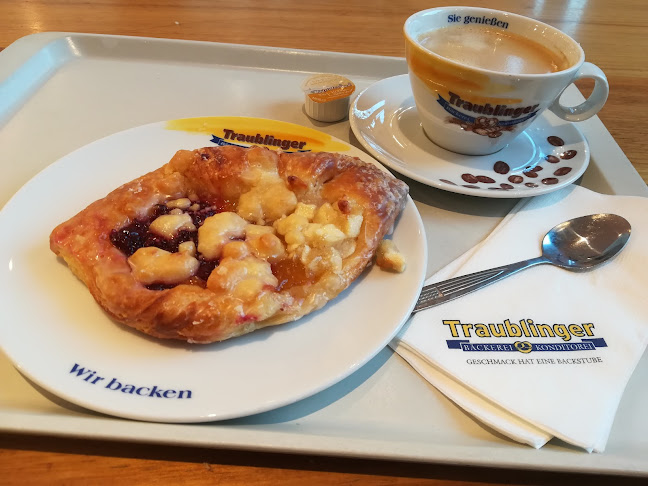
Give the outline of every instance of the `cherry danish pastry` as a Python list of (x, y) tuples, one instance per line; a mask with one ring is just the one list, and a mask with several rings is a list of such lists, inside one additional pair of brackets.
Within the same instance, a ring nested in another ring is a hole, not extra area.
[(353, 282), (371, 262), (377, 249), (406, 203), (408, 187), (396, 178), (356, 158), (334, 153), (281, 153), (258, 147), (246, 148), (227, 146), (178, 151), (166, 165), (122, 186), (55, 228), (50, 237), (51, 250), (65, 260), (74, 274), (84, 282), (99, 305), (116, 320), (152, 336), (204, 343), (228, 339), (263, 327), (293, 321), (325, 305)]

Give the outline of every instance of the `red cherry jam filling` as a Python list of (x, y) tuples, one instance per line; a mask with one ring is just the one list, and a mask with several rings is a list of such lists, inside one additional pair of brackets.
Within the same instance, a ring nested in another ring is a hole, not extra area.
[(137, 220), (118, 230), (113, 230), (110, 235), (110, 239), (112, 244), (129, 257), (138, 249), (144, 247), (146, 239), (149, 233), (148, 229), (150, 222)]
[[(149, 218), (136, 220), (117, 230), (113, 230), (110, 235), (111, 243), (129, 257), (142, 247), (156, 247), (171, 252), (177, 252), (180, 244), (187, 241), (192, 241), (198, 246), (198, 231), (181, 230), (174, 238), (170, 239), (165, 238), (150, 231), (150, 224), (160, 216), (167, 214), (171, 211), (166, 205), (158, 204), (152, 208)], [(185, 213), (189, 214), (195, 226), (199, 228), (207, 218), (222, 211), (222, 208), (208, 205), (200, 202), (198, 210), (186, 210)], [(200, 266), (196, 275), (199, 279), (206, 281), (212, 271), (218, 264), (217, 260), (207, 260), (198, 254)], [(175, 285), (153, 284), (146, 287), (152, 290), (162, 290), (174, 287)]]
[(208, 278), (213, 270), (215, 269), (219, 262), (218, 260), (207, 260), (200, 256), (198, 258), (200, 265), (196, 274), (196, 277), (206, 282)]

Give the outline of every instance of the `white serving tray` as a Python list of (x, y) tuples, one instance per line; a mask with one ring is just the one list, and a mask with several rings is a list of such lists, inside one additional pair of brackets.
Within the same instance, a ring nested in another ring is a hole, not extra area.
[[(24, 37), (0, 53), (0, 207), (33, 175), (65, 154), (96, 139), (124, 129), (156, 121), (206, 115), (238, 115), (271, 118), (313, 127), (358, 146), (346, 121), (333, 124), (315, 123), (304, 114), (301, 81), (312, 72), (335, 72), (353, 79), (360, 91), (379, 79), (407, 72), (404, 59), (395, 58), (184, 41), (79, 34), (50, 33)], [(648, 420), (644, 412), (648, 404), (648, 356), (642, 359), (623, 396), (605, 454), (588, 454), (554, 440), (539, 451), (510, 441), (477, 423), (425, 382), (387, 348), (365, 366), (340, 383), (312, 397), (280, 409), (240, 419), (204, 424), (184, 425), (137, 422), (100, 415), (66, 403), (28, 382), (0, 354), (0, 430), (7, 432), (193, 446), (227, 448), (558, 471), (648, 476)], [(514, 204), (515, 200), (478, 198), (447, 193), (407, 179), (426, 226), (430, 254), (428, 276), (478, 242)], [(590, 142), (592, 161), (579, 183), (600, 193), (648, 196), (648, 189), (597, 117), (579, 125)], [(562, 101), (576, 103), (583, 98), (573, 86)], [(3, 228), (3, 238), (11, 237), (11, 229)]]

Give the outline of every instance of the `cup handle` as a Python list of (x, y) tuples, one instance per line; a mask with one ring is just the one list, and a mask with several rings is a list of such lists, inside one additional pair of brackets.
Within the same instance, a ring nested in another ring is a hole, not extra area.
[(560, 96), (556, 100), (548, 109), (561, 118), (573, 122), (583, 121), (592, 117), (602, 108), (608, 98), (609, 90), (608, 82), (606, 77), (602, 70), (592, 63), (584, 62), (573, 79), (572, 82), (582, 78), (591, 78), (595, 80), (594, 89), (588, 98), (582, 103), (573, 107), (567, 107), (559, 103)]

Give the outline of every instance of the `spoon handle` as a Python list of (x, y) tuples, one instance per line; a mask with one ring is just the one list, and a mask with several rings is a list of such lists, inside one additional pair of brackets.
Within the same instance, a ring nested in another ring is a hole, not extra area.
[(418, 300), (412, 312), (414, 313), (430, 307), (435, 306), (477, 290), (532, 266), (545, 263), (550, 263), (550, 261), (544, 257), (538, 257), (533, 259), (527, 260), (453, 278), (437, 283), (431, 284), (423, 287)]

